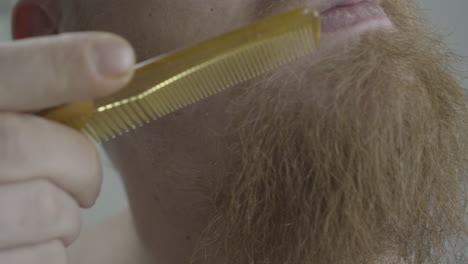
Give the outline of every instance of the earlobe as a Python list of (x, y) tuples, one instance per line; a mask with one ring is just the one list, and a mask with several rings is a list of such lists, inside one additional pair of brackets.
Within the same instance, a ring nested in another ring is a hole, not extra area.
[(13, 39), (20, 39), (34, 37), (57, 34), (58, 30), (58, 24), (54, 18), (50, 17), (50, 12), (47, 12), (40, 4), (35, 1), (31, 1), (25, 0), (26, 1), (19, 0), (15, 5), (13, 10), (12, 17), (12, 29), (12, 35)]

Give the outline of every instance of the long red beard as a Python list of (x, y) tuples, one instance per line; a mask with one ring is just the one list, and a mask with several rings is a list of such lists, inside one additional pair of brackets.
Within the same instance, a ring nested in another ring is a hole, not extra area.
[(468, 145), (466, 133), (468, 126), (467, 96), (455, 79), (454, 56), (425, 25), (418, 8), (410, 1), (387, 1), (384, 7), (397, 28), (397, 32), (378, 32), (367, 34), (358, 42), (345, 46), (339, 54), (331, 55), (319, 63), (311, 65), (306, 60), (290, 65), (250, 86), (229, 106), (232, 122), (226, 133), (226, 163), (229, 177), (223, 177), (213, 197), (216, 214), (206, 231), (200, 252), (203, 256), (222, 258), (223, 263), (232, 264), (263, 263), (273, 264), (326, 263), (342, 263), (351, 264), (375, 263), (390, 255), (389, 263), (403, 259), (408, 263), (442, 263), (448, 251), (444, 244), (447, 240), (456, 241), (456, 235), (464, 235), (463, 220), (467, 169)]

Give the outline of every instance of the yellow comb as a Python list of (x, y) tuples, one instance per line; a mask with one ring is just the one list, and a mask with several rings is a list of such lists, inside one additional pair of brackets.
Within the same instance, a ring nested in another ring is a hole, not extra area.
[(99, 142), (108, 140), (187, 106), (248, 80), (275, 69), (284, 64), (309, 54), (319, 45), (321, 24), (319, 11), (311, 8), (300, 8), (263, 19), (247, 26), (201, 43), (136, 65), (135, 77), (128, 86), (111, 96), (92, 101), (80, 102), (58, 107), (39, 113), (42, 117), (59, 122), (81, 131), (89, 137)]

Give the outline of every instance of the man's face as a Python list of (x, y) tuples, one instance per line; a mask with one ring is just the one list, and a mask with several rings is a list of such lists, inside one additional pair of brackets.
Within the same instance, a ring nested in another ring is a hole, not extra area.
[[(140, 235), (155, 258), (177, 259), (184, 263), (195, 247), (199, 255), (231, 264), (246, 263), (371, 263), (386, 255), (398, 256), (418, 264), (431, 257), (435, 263), (442, 243), (456, 229), (460, 184), (466, 176), (467, 139), (465, 133), (467, 122), (466, 95), (453, 76), (452, 55), (426, 25), (412, 1), (394, 0), (381, 3), (390, 19), (366, 30), (355, 28), (346, 32), (325, 34), (321, 49), (313, 55), (164, 118), (107, 144), (106, 148), (122, 174)], [(136, 47), (139, 58), (144, 59), (192, 44), (274, 13), (302, 5), (321, 6), (332, 0), (296, 0), (292, 1), (258, 0), (144, 0), (134, 1), (80, 0), (72, 8), (64, 23), (64, 30), (107, 30), (123, 35)]]
[[(81, 1), (70, 1), (76, 3), (70, 6), (69, 13), (63, 16), (63, 30), (100, 30), (116, 32), (130, 40), (135, 47), (140, 60), (181, 48), (198, 42), (250, 23), (266, 16), (297, 7), (310, 6), (320, 10), (324, 10), (343, 1), (331, 0), (242, 0), (229, 1), (207, 0), (140, 0), (136, 1), (115, 0), (111, 2), (104, 0), (85, 0)], [(345, 37), (363, 30), (355, 28), (351, 32), (347, 31), (336, 34), (324, 34), (326, 49)], [(373, 28), (380, 26), (391, 26), (384, 20), (376, 20), (366, 27)], [(380, 4), (383, 0), (371, 0)], [(359, 1), (344, 1), (348, 3)]]

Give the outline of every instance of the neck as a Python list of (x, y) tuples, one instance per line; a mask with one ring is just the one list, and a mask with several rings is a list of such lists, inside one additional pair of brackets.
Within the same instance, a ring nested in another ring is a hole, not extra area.
[[(150, 142), (162, 138), (169, 138), (165, 136), (160, 137), (132, 135), (133, 138), (137, 138), (148, 142), (143, 146), (132, 141), (113, 142), (119, 147), (117, 152), (108, 147), (108, 152), (123, 177), (129, 200), (131, 210), (137, 229), (138, 235), (154, 263), (168, 264), (189, 263), (192, 256), (195, 252), (198, 241), (212, 214), (207, 195), (207, 175), (223, 175), (218, 165), (212, 163), (219, 155), (215, 154), (216, 150), (209, 146), (204, 141), (191, 139), (183, 140), (184, 135), (174, 135), (180, 142)], [(159, 131), (164, 130), (155, 123), (155, 130)], [(134, 155), (138, 155), (138, 159), (130, 158)], [(152, 124), (147, 129), (153, 130)], [(185, 131), (183, 128), (177, 131)]]

